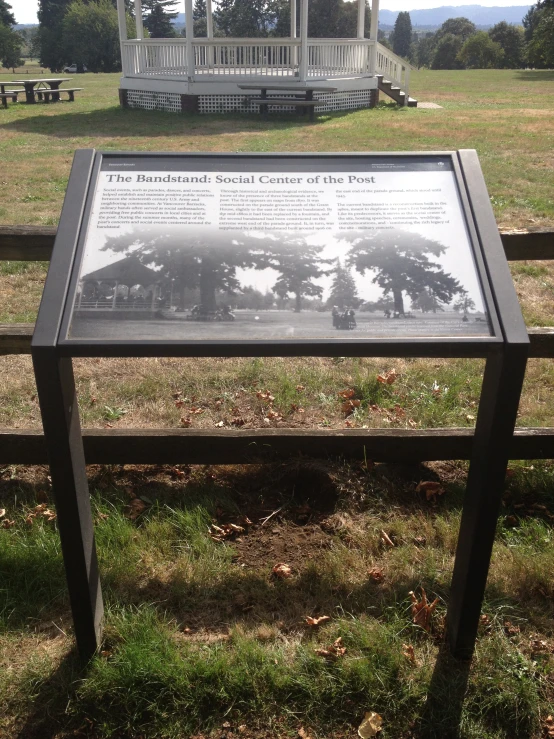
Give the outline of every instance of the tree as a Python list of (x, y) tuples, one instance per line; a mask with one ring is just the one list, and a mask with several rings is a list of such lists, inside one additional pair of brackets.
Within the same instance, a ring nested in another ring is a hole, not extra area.
[(392, 36), (392, 44), (394, 53), (403, 57), (408, 57), (412, 40), (412, 25), (409, 12), (405, 11), (400, 11), (396, 19)]
[(81, 66), (86, 66), (89, 71), (96, 72), (113, 72), (121, 70), (118, 20), (117, 13), (110, 0), (96, 0), (86, 4), (81, 0), (74, 0), (67, 10), (62, 23), (61, 54), (65, 63), (74, 62)]
[(278, 19), (277, 12), (278, 6), (267, 0), (221, 0), (214, 12), (214, 18), (218, 27), (224, 36), (229, 36), (239, 38), (247, 38), (268, 37)]
[(14, 15), (12, 11), (12, 6), (7, 3), (6, 0), (0, 0), (0, 24), (8, 27), (12, 27), (16, 24), (16, 20)]
[(324, 246), (310, 245), (302, 235), (278, 234), (280, 242), (271, 255), (271, 264), (272, 268), (279, 271), (280, 275), (272, 289), (279, 297), (284, 298), (290, 294), (295, 296), (295, 312), (300, 312), (302, 308), (302, 296), (319, 297), (323, 294), (323, 288), (312, 281), (326, 274), (321, 265), (328, 262), (318, 257)]
[[(344, 0), (311, 0), (308, 7), (308, 29), (310, 38), (353, 38), (357, 36), (357, 2), (344, 2)], [(364, 37), (368, 38), (370, 25), (371, 14), (369, 6), (366, 0), (366, 6), (364, 24)]]
[(469, 296), (465, 290), (461, 292), (460, 296), (456, 302), (452, 306), (454, 310), (458, 312), (462, 312), (466, 314), (471, 310), (475, 310), (475, 304), (473, 300)]
[(22, 36), (17, 32), (13, 31), (9, 26), (0, 25), (0, 60), (4, 68), (11, 69), (15, 74), (15, 67), (21, 66), (23, 62), (21, 54), (24, 43)]
[(448, 303), (455, 294), (462, 292), (463, 288), (457, 280), (442, 269), (439, 263), (430, 258), (442, 256), (446, 249), (443, 245), (413, 232), (398, 230), (370, 232), (343, 232), (339, 237), (352, 243), (347, 262), (363, 275), (368, 270), (376, 273), (372, 281), (382, 289), (385, 296), (392, 295), (394, 302), (394, 312), (404, 315), (404, 294), (415, 300), (424, 289), (433, 291), (439, 301)]
[(334, 276), (327, 305), (330, 306), (336, 306), (342, 310), (351, 306), (356, 306), (359, 302), (355, 281), (349, 269), (344, 267), (337, 257), (335, 268), (333, 270)]
[(420, 36), (417, 41), (415, 58), (412, 60), (420, 67), (431, 67), (435, 51), (436, 42), (435, 38), (435, 34), (428, 32), (424, 36)]
[(206, 0), (195, 0), (193, 11), (194, 25), (194, 37), (207, 37), (207, 15)]
[(142, 5), (144, 26), (148, 31), (151, 38), (173, 38), (178, 36), (171, 21), (177, 17), (178, 12), (172, 10), (178, 0), (143, 0)]
[(418, 294), (416, 298), (412, 300), (412, 308), (421, 310), (422, 313), (427, 313), (431, 312), (435, 313), (438, 311), (443, 312), (444, 310), (442, 301), (439, 300), (433, 290), (429, 288), (425, 288), (422, 292)]
[(61, 43), (63, 18), (71, 0), (39, 0), (38, 15), (39, 24), (38, 35), (39, 56), (41, 66), (48, 67), (54, 72), (59, 72), (67, 61), (72, 62), (72, 59), (67, 60)]
[(448, 34), (440, 38), (435, 49), (432, 61), (431, 68), (436, 70), (441, 69), (445, 70), (452, 69), (462, 69), (463, 65), (458, 56), (464, 43), (461, 36)]
[(528, 46), (529, 61), (534, 67), (543, 68), (550, 68), (554, 66), (554, 8), (543, 7), (536, 16), (531, 39)]
[(520, 26), (513, 25), (502, 21), (489, 29), (488, 34), (492, 40), (500, 45), (503, 51), (502, 68), (516, 69), (524, 67), (526, 62), (525, 36), (524, 29)]
[(475, 25), (465, 17), (459, 17), (446, 20), (437, 31), (435, 35), (435, 38), (437, 42), (441, 40), (444, 37), (450, 34), (461, 38), (462, 42), (465, 42), (468, 38), (476, 33), (477, 29)]
[(468, 68), (473, 69), (482, 69), (497, 68), (500, 66), (503, 56), (502, 46), (492, 40), (488, 33), (484, 31), (479, 31), (465, 41), (458, 55), (458, 59)]

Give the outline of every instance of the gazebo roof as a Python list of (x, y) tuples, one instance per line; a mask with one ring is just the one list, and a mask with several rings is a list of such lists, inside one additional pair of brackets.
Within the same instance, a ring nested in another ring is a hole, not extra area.
[(106, 280), (115, 281), (128, 286), (139, 285), (147, 286), (159, 281), (160, 277), (159, 273), (143, 265), (137, 257), (130, 256), (110, 264), (81, 277), (81, 281), (87, 281), (89, 280), (100, 281)]

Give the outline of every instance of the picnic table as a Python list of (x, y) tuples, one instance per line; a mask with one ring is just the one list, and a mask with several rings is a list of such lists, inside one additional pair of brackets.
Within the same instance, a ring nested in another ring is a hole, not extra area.
[[(314, 107), (321, 103), (313, 96), (314, 92), (335, 92), (338, 88), (327, 86), (310, 86), (310, 87), (294, 85), (267, 85), (263, 83), (259, 84), (250, 84), (238, 85), (239, 89), (246, 90), (260, 90), (260, 98), (251, 98), (249, 101), (259, 105), (261, 114), (267, 114), (268, 105), (276, 105), (280, 106), (289, 105), (294, 105), (299, 113), (309, 109), (310, 113), (310, 120), (314, 119)], [(267, 90), (272, 91), (278, 91), (289, 94), (289, 97), (267, 97)]]
[(59, 100), (59, 92), (57, 92), (62, 82), (68, 81), (72, 78), (39, 78), (37, 79), (28, 79), (15, 81), (16, 83), (23, 86), (26, 94), (26, 103), (33, 104), (36, 102), (35, 95), (35, 86), (38, 86), (36, 93), (40, 94), (40, 90), (48, 91), (49, 96), (51, 94), (53, 100)]
[(2, 81), (0, 84), (0, 99), (2, 103), (3, 107), (7, 108), (7, 102), (8, 98), (11, 98), (13, 102), (17, 102), (17, 97), (20, 92), (25, 92), (21, 89), (8, 90), (6, 93), (6, 87), (10, 87), (19, 85), (21, 83), (9, 81)]

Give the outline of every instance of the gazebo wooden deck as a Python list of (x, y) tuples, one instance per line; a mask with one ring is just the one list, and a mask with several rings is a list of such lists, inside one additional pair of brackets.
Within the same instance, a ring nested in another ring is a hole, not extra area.
[[(244, 94), (239, 85), (252, 84), (282, 86), (282, 90), (272, 91), (275, 97), (291, 96), (290, 110), (294, 110), (293, 96), (309, 87), (332, 86), (336, 91), (318, 93), (319, 111), (343, 110), (376, 106), (380, 89), (401, 104), (416, 105), (416, 101), (409, 97), (409, 80), (411, 65), (377, 42), (379, 0), (372, 0), (370, 39), (364, 39), (365, 0), (358, 0), (357, 39), (311, 39), (308, 35), (308, 0), (300, 0), (300, 30), (296, 29), (296, 0), (291, 0), (291, 29), (289, 38), (222, 38), (213, 36), (212, 0), (207, 0), (207, 37), (195, 38), (191, 22), (186, 24), (186, 37), (182, 39), (156, 39), (144, 38), (141, 0), (135, 0), (136, 39), (128, 39), (125, 15), (125, 0), (117, 0), (123, 73), (120, 86), (120, 101), (123, 106), (179, 112), (220, 113), (232, 111), (257, 112), (256, 93)], [(185, 0), (186, 20), (193, 18), (193, 0)]]

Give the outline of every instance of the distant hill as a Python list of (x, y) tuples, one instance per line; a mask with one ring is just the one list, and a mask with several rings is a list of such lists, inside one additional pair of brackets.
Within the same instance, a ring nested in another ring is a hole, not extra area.
[[(478, 26), (483, 27), (492, 26), (502, 21), (512, 24), (521, 24), (524, 16), (532, 5), (504, 7), (488, 7), (477, 5), (467, 5), (463, 6), (445, 6), (429, 9), (409, 10), (412, 26), (437, 27), (450, 18), (465, 17)], [(380, 9), (379, 16), (380, 26), (393, 26), (398, 15), (398, 11)]]

